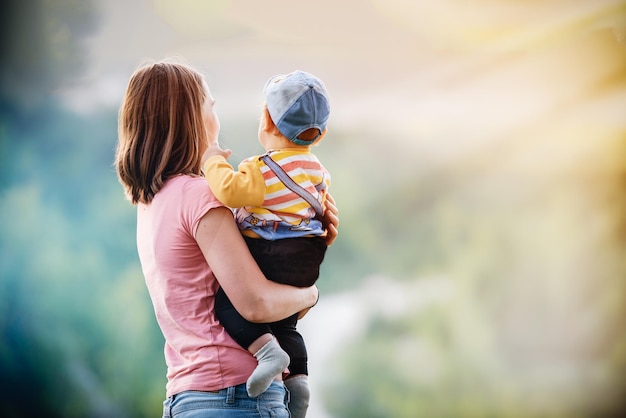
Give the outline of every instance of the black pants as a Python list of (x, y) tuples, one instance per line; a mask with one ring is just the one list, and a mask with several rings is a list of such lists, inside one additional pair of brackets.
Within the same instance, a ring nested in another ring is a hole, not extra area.
[[(251, 253), (262, 271), (267, 278), (276, 282), (301, 287), (307, 287), (313, 285), (319, 277), (319, 269), (324, 257), (327, 246), (321, 237), (292, 238), (273, 241), (244, 237)], [(278, 322), (266, 324), (252, 323), (243, 318), (236, 310), (224, 292), (220, 287), (215, 298), (215, 310), (217, 318), (232, 338), (243, 347), (247, 349), (257, 338), (266, 333), (273, 333), (284, 351), (288, 353), (290, 357), (289, 369), (291, 374), (308, 374), (308, 360), (306, 348), (303, 338), (296, 328), (297, 324), (297, 313)]]

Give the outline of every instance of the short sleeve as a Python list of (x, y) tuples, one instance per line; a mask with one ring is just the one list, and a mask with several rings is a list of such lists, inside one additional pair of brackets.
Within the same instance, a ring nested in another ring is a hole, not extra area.
[(224, 206), (214, 195), (205, 179), (201, 177), (189, 177), (182, 190), (181, 197), (181, 206), (183, 210), (183, 220), (182, 224), (188, 234), (195, 239), (195, 237), (198, 225), (203, 216), (211, 209)]

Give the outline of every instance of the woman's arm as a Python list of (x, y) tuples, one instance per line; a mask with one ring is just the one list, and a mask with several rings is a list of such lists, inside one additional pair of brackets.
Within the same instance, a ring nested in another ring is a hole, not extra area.
[(219, 207), (208, 211), (200, 221), (196, 234), (196, 239), (208, 263), (220, 284), (238, 312), (245, 318), (252, 322), (275, 322), (314, 305), (318, 297), (318, 291), (316, 287), (302, 288), (280, 284), (267, 280), (258, 267), (250, 253), (237, 227), (230, 210), (224, 207)]

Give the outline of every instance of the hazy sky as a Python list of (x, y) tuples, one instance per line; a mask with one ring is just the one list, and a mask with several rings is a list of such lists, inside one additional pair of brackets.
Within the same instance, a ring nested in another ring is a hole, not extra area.
[(331, 130), (374, 133), (437, 158), (453, 158), (458, 153), (479, 149), (534, 124), (545, 131), (546, 118), (556, 125), (582, 111), (593, 124), (622, 124), (619, 109), (626, 102), (624, 89), (599, 96), (593, 91), (601, 80), (613, 77), (623, 69), (626, 46), (614, 40), (626, 33), (626, 5), (618, 0), (471, 1), (443, 0), (436, 2), (424, 0), (323, 0), (315, 2), (228, 0), (134, 0), (100, 0), (101, 22), (93, 37), (85, 41), (90, 66), (83, 85), (69, 96), (75, 107), (85, 110), (100, 102), (117, 107), (130, 73), (142, 62), (177, 55), (206, 74), (222, 120), (256, 118), (262, 101), (261, 89), (268, 77), (301, 68), (325, 80), (332, 100)]

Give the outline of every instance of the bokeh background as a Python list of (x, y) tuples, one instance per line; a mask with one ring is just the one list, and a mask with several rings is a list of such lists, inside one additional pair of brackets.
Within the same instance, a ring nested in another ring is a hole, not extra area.
[(125, 200), (112, 166), (118, 107), (130, 74), (140, 63), (175, 56), (206, 74), (222, 124), (221, 143), (233, 150), (232, 164), (262, 150), (255, 140), (264, 83), (270, 76), (302, 68), (324, 79), (331, 96), (332, 113), (327, 136), (315, 151), (333, 175), (332, 192), (341, 210), (341, 231), (323, 266), (320, 303), (300, 323), (309, 347), (313, 394), (311, 418), (484, 418), (620, 418), (626, 411), (626, 3), (618, 0), (355, 0), (310, 2), (223, 0), (12, 0), (0, 5), (0, 398), (3, 417), (160, 417), (165, 381), (162, 337), (156, 324), (135, 251), (135, 209)]

